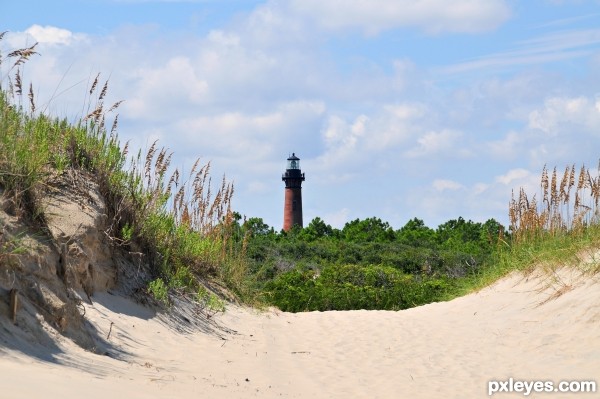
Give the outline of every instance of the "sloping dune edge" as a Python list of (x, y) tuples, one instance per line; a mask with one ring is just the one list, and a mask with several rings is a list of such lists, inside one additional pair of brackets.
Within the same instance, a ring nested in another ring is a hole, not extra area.
[[(594, 380), (600, 383), (600, 275), (583, 275), (578, 269), (566, 268), (550, 274), (539, 272), (527, 275), (515, 272), (481, 291), (449, 302), (432, 304), (399, 312), (371, 311), (319, 312), (292, 314), (271, 310), (262, 312), (230, 305), (225, 313), (210, 319), (210, 327), (189, 333), (178, 331), (172, 322), (125, 298), (107, 293), (94, 295), (94, 304), (86, 304), (86, 317), (113, 345), (104, 356), (87, 352), (47, 328), (54, 346), (16, 340), (0, 349), (1, 397), (8, 398), (245, 398), (249, 397), (344, 398), (486, 398), (489, 381), (515, 379), (530, 381)], [(543, 398), (596, 397), (592, 394), (544, 394)], [(6, 336), (14, 326), (3, 317), (0, 325)], [(520, 394), (501, 393), (498, 397), (524, 397)]]

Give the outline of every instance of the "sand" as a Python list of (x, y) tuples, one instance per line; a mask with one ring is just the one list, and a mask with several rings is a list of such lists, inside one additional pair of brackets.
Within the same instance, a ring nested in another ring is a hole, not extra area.
[[(169, 320), (128, 299), (107, 293), (96, 293), (93, 305), (86, 304), (86, 316), (102, 335), (106, 334), (111, 347), (104, 356), (87, 352), (49, 329), (45, 332), (56, 345), (36, 345), (17, 341), (0, 345), (1, 398), (87, 398), (91, 399), (148, 398), (487, 398), (489, 380), (549, 380), (557, 383), (562, 380), (600, 380), (600, 276), (580, 276), (567, 270), (559, 273), (560, 278), (548, 287), (549, 277), (514, 274), (479, 292), (449, 302), (432, 304), (399, 312), (377, 311), (316, 312), (293, 314), (272, 310), (260, 311), (229, 305), (225, 313), (215, 316), (205, 327), (190, 333), (177, 331)], [(600, 394), (531, 393), (529, 398), (597, 398)], [(0, 326), (5, 333), (14, 327), (3, 317)], [(501, 398), (525, 397), (502, 392), (493, 396)]]

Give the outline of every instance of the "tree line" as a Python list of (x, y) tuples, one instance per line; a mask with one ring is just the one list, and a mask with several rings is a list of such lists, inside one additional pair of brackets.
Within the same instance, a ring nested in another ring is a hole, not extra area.
[(243, 248), (254, 282), (263, 293), (268, 302), (288, 311), (362, 309), (401, 309), (448, 298), (456, 291), (463, 280), (477, 274), (489, 261), (499, 243), (505, 239), (504, 226), (493, 219), (480, 223), (458, 217), (431, 229), (419, 218), (410, 219), (402, 228), (396, 230), (388, 223), (376, 217), (349, 221), (341, 229), (333, 228), (317, 216), (305, 227), (294, 226), (289, 232), (277, 231), (256, 217), (243, 220), (237, 213), (235, 226), (237, 241)]

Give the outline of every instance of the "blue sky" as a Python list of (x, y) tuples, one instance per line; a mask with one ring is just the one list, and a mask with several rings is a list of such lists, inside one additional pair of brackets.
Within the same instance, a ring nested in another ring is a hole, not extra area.
[(9, 30), (0, 46), (3, 51), (37, 42), (39, 54), (25, 66), (26, 81), (31, 80), (44, 111), (60, 117), (76, 118), (82, 115), (87, 83), (98, 73), (110, 80), (109, 101), (125, 100), (119, 110), (119, 138), (145, 149), (155, 140), (174, 151), (173, 165), (188, 170), (197, 157), (210, 162), (216, 181), (224, 174), (235, 183), (234, 209), (249, 217), (261, 217), (277, 230), (282, 226), (284, 186), (281, 177), (288, 154), (296, 152), (306, 175), (303, 191), (305, 225), (316, 216), (337, 227), (352, 219), (376, 216), (399, 228), (416, 216), (432, 227), (459, 216), (481, 222), (493, 217), (505, 224), (511, 192), (522, 187), (535, 194), (543, 166), (563, 168), (569, 164), (586, 164), (595, 170), (600, 154), (600, 1), (593, 0), (420, 0), (257, 0), (150, 1), (140, 0), (39, 1), (24, 0), (2, 4), (0, 31)]

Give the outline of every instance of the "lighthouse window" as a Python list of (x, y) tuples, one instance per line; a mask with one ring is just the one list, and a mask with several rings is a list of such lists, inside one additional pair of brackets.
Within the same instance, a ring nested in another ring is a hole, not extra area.
[(288, 169), (300, 169), (299, 165), (299, 161), (297, 160), (289, 160)]
[(292, 210), (295, 211), (297, 207), (297, 202), (295, 199), (292, 204)]

